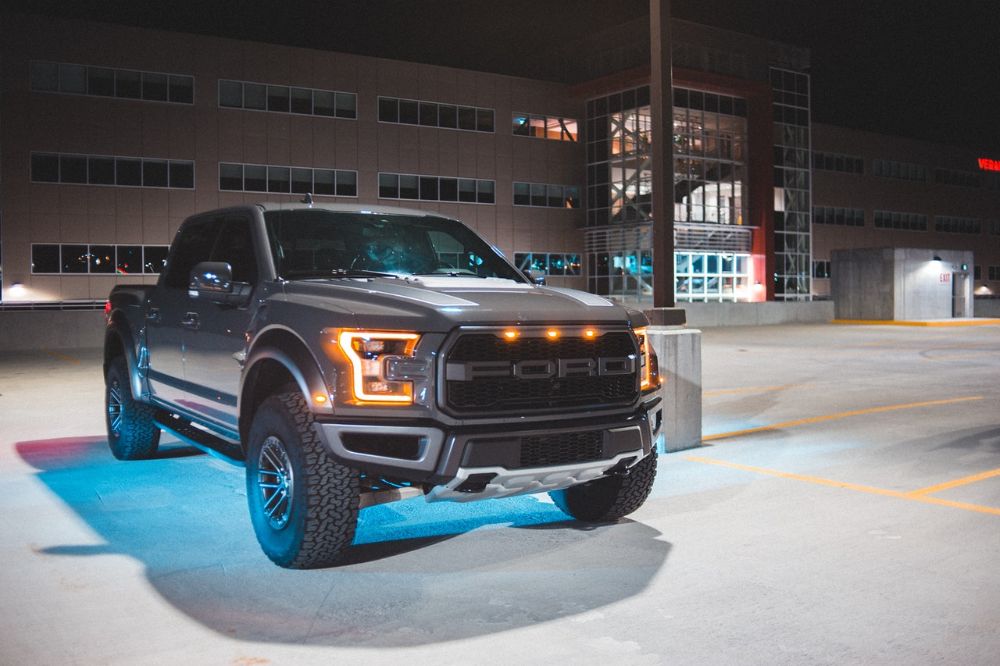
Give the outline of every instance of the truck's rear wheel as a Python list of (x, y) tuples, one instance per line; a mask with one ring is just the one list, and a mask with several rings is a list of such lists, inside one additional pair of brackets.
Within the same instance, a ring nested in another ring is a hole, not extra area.
[(247, 447), (246, 479), (249, 510), (255, 533), (264, 553), (279, 566), (298, 569), (318, 568), (333, 565), (354, 539), (359, 503), (359, 479), (355, 470), (340, 464), (329, 456), (317, 433), (312, 414), (302, 397), (295, 392), (268, 397), (258, 408), (251, 425)]
[(152, 406), (136, 401), (132, 394), (127, 365), (124, 357), (118, 356), (109, 363), (105, 381), (105, 411), (108, 442), (113, 455), (120, 460), (133, 460), (150, 458), (157, 450), (161, 431), (155, 422), (155, 411)]
[(555, 504), (564, 512), (580, 521), (589, 522), (613, 522), (637, 510), (649, 496), (655, 479), (657, 462), (657, 454), (655, 450), (630, 469), (628, 475), (607, 477), (549, 493)]

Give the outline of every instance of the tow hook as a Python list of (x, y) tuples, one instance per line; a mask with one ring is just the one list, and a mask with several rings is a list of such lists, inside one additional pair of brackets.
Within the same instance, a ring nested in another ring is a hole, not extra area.
[(606, 472), (606, 476), (626, 477), (630, 475), (632, 465), (636, 459), (635, 457), (630, 457), (619, 461), (616, 465)]

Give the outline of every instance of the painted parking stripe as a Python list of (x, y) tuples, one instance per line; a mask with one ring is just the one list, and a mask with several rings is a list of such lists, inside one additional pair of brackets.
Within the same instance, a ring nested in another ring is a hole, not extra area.
[(740, 430), (706, 435), (702, 437), (702, 442), (707, 442), (738, 437), (759, 432), (781, 430), (793, 427), (835, 420), (851, 417), (900, 410), (952, 404), (973, 401), (982, 400), (984, 396), (968, 396), (965, 397), (891, 405), (841, 412), (837, 413), (794, 420)]
[(713, 397), (721, 395), (727, 395), (745, 393), (761, 393), (783, 391), (783, 390), (803, 388), (812, 386), (812, 384), (805, 383), (803, 384), (791, 384), (768, 386), (753, 386), (737, 388), (719, 389), (707, 390), (703, 391), (703, 397)]
[(912, 497), (935, 494), (946, 490), (974, 483), (994, 477), (1000, 476), (1000, 468), (991, 470), (935, 485), (909, 492), (908, 495)]
[(78, 358), (59, 352), (48, 350), (44, 350), (44, 353), (52, 357), (69, 363), (76, 364), (80, 364), (81, 362)]
[(820, 477), (799, 474), (764, 468), (697, 456), (684, 456), (685, 460), (698, 463), (730, 468), (753, 473), (788, 479), (809, 483), (899, 499), (954, 508), (980, 513), (1000, 516), (1000, 508), (952, 501), (926, 495), (922, 495), (833, 480)]

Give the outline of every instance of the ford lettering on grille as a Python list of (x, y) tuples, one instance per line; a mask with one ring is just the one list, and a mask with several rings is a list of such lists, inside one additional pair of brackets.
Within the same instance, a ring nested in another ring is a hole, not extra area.
[(584, 377), (603, 377), (621, 375), (630, 375), (634, 373), (636, 360), (634, 356), (628, 357), (614, 357), (567, 359), (507, 361), (479, 361), (447, 364), (446, 379), (450, 381), (472, 381), (483, 378), (504, 377), (513, 377), (523, 379), (542, 379)]

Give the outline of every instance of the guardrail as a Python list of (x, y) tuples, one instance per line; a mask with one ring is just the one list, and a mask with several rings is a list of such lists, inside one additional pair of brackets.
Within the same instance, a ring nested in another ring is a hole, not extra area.
[(0, 302), (0, 311), (22, 311), (29, 310), (52, 311), (81, 310), (102, 310), (105, 305), (105, 300), (90, 300), (80, 299), (78, 300), (54, 301), (14, 301)]

